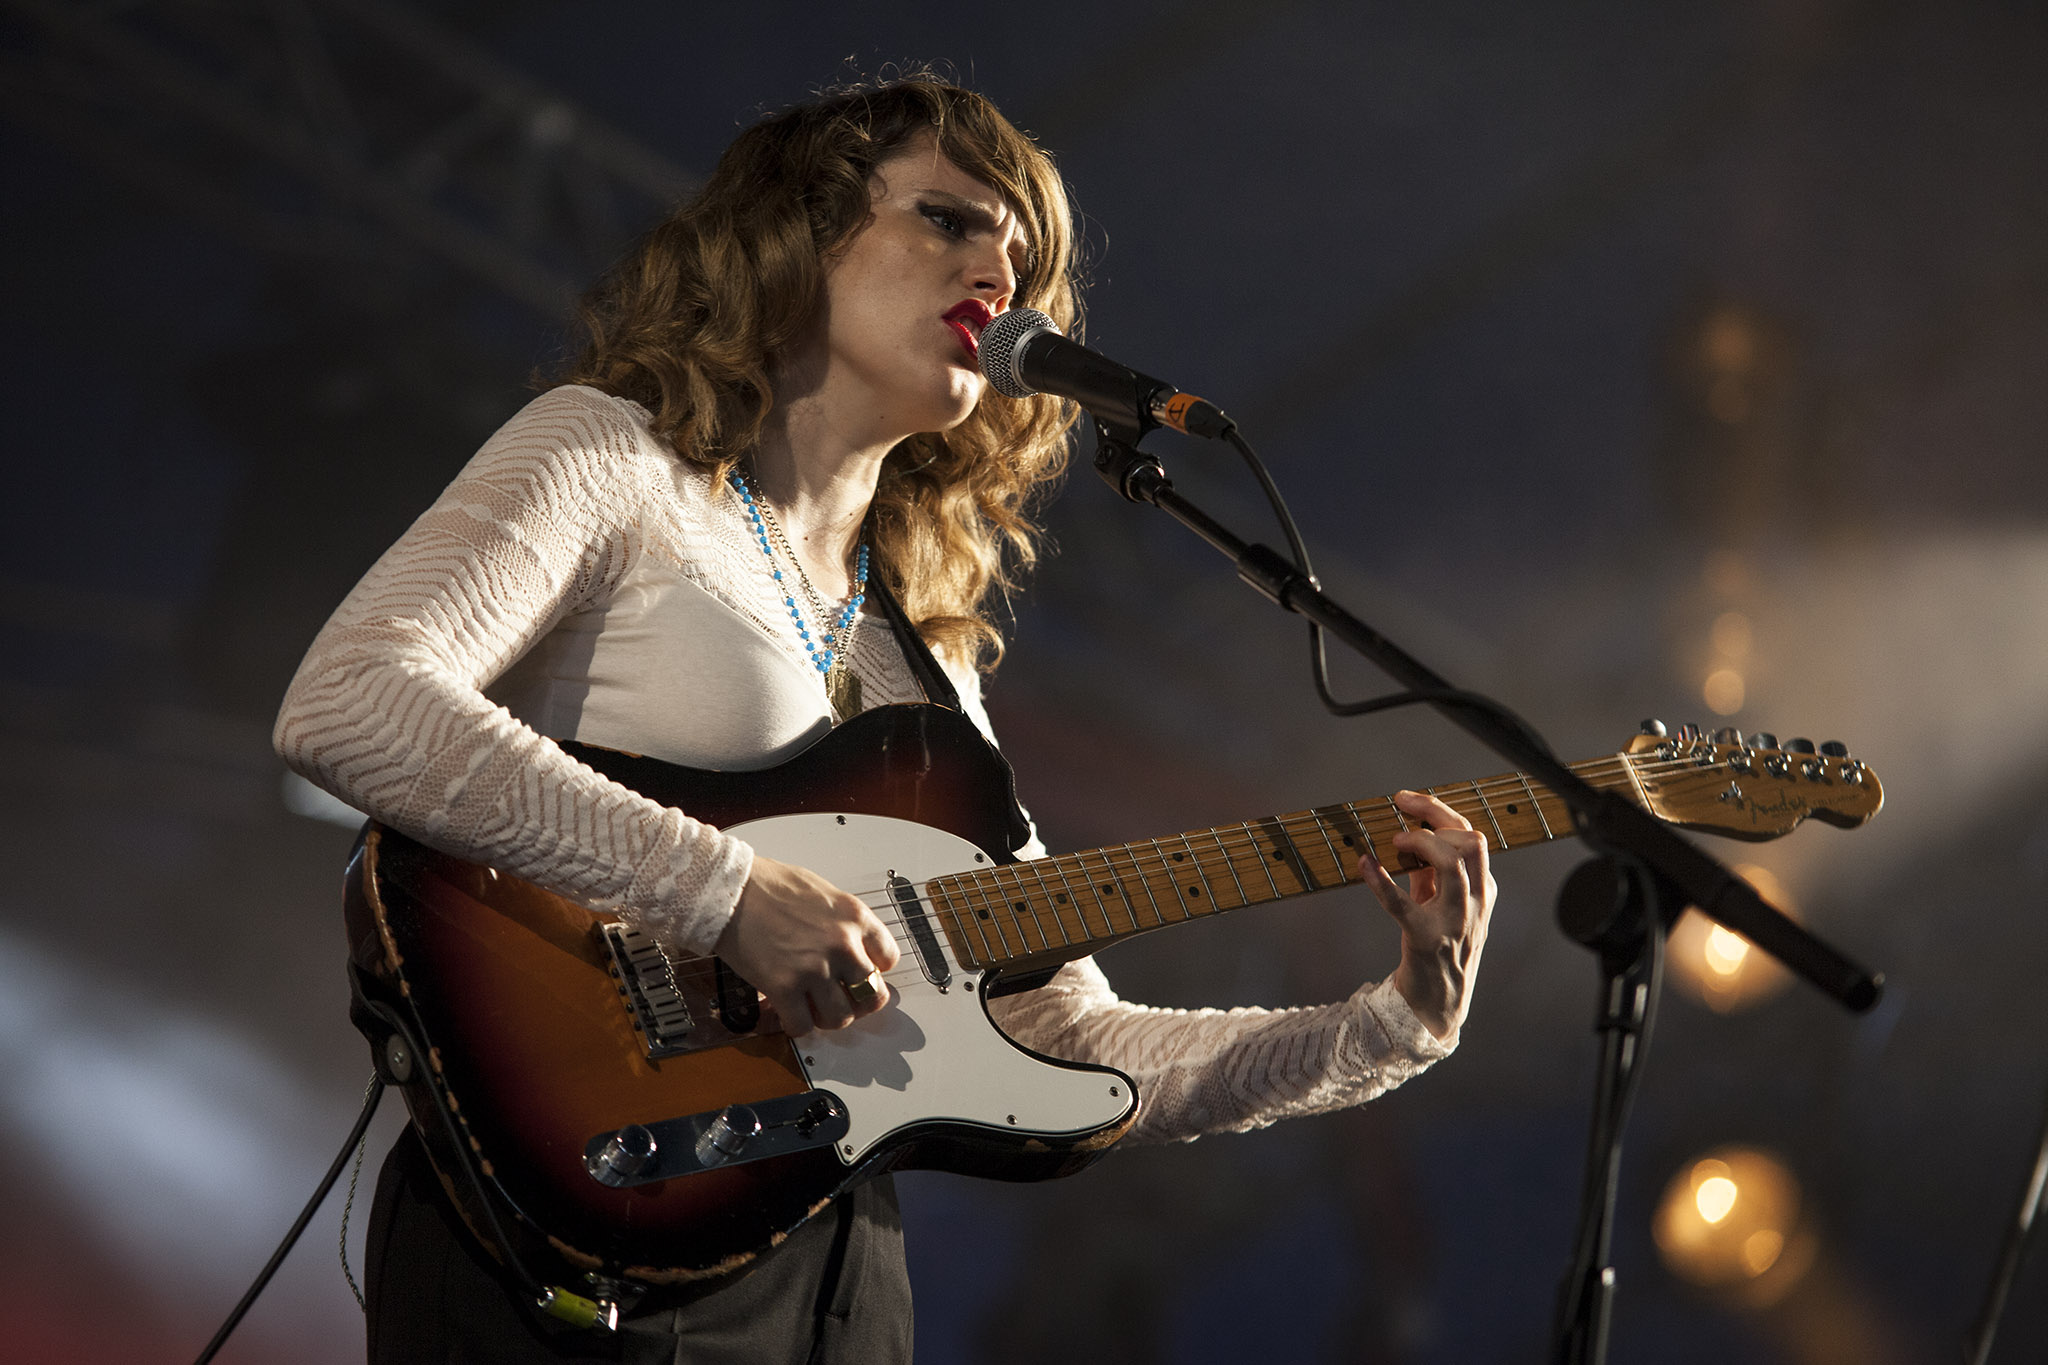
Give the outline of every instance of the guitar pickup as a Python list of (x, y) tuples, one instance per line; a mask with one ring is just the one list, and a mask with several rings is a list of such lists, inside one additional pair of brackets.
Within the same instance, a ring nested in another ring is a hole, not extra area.
[(931, 983), (944, 989), (949, 985), (951, 973), (925, 903), (915, 885), (892, 870), (885, 879), (889, 893), (898, 905), (903, 920), (910, 930), (912, 942), (924, 974)]

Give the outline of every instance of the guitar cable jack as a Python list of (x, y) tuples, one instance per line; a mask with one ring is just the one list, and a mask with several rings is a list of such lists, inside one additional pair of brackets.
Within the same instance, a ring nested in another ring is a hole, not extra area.
[(616, 1331), (618, 1327), (619, 1309), (616, 1303), (606, 1299), (594, 1299), (579, 1295), (559, 1286), (547, 1286), (536, 1299), (537, 1306), (549, 1316), (575, 1327)]

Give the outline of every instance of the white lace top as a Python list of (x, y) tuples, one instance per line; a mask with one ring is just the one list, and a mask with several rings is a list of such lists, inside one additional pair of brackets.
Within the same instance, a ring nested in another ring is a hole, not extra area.
[[(585, 387), (564, 387), (538, 397), (501, 429), (346, 598), (315, 641), (288, 690), (274, 733), (278, 753), (305, 777), (409, 836), (640, 924), (672, 948), (710, 952), (752, 867), (747, 844), (593, 773), (545, 736), (574, 739), (698, 767), (767, 768), (806, 746), (832, 724), (826, 696), (734, 498), (650, 433), (643, 408)], [(1130, 1141), (1180, 1140), (1358, 1104), (1400, 1083), (1452, 1049), (1429, 1034), (1389, 983), (1365, 987), (1343, 1004), (1307, 1009), (1160, 1010), (1119, 1001), (1091, 959), (1065, 965), (1046, 986), (990, 1003), (999, 1025), (1043, 1053), (1118, 1067), (1136, 1080), (1142, 1108)], [(923, 699), (886, 622), (862, 616), (848, 648), (868, 705)], [(988, 734), (977, 674), (947, 664), (966, 712)]]

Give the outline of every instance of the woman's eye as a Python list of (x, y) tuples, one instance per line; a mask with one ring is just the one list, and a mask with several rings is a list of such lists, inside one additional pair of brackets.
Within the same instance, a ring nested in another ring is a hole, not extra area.
[(953, 236), (965, 236), (965, 221), (955, 210), (941, 206), (925, 206), (923, 210), (924, 216), (941, 230)]

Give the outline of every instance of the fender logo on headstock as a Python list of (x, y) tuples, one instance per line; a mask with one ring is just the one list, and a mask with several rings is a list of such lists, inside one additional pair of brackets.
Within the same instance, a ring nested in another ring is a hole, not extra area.
[(1774, 800), (1767, 803), (1746, 795), (1738, 784), (1731, 781), (1726, 789), (1716, 798), (1721, 802), (1734, 807), (1749, 816), (1753, 823), (1760, 823), (1767, 819), (1790, 819), (1795, 822), (1803, 819), (1812, 812), (1812, 804), (1801, 797), (1786, 793), (1779, 793)]

